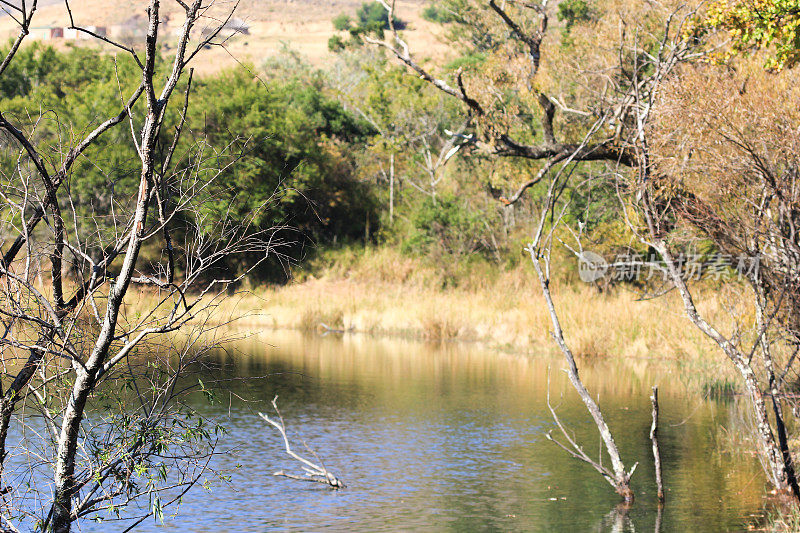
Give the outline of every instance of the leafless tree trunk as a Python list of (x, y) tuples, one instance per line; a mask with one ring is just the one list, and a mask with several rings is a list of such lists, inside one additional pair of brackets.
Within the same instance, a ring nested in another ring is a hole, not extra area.
[(602, 460), (596, 461), (591, 459), (571, 437), (558, 418), (554, 409), (550, 406), (548, 393), (548, 406), (563, 436), (567, 439), (569, 446), (563, 445), (548, 435), (549, 438), (574, 457), (587, 463), (597, 470), (603, 477), (628, 504), (634, 502), (634, 493), (630, 486), (630, 478), (636, 468), (636, 464), (628, 471), (623, 463), (618, 447), (598, 405), (591, 396), (581, 380), (575, 358), (565, 339), (550, 289), (550, 253), (553, 237), (553, 233), (560, 223), (563, 212), (552, 221), (552, 226), (548, 235), (544, 234), (545, 226), (553, 209), (557, 191), (562, 185), (560, 178), (566, 164), (551, 179), (549, 190), (541, 207), (541, 213), (533, 240), (526, 248), (538, 277), (553, 328), (552, 335), (565, 360), (568, 376), (572, 385), (586, 407), (599, 433), (612, 464), (611, 471), (602, 465)]
[[(231, 14), (208, 16), (213, 0), (178, 2), (187, 15), (165, 77), (155, 71), (160, 50), (161, 1), (150, 0), (143, 53), (82, 28), (65, 1), (73, 28), (128, 53), (141, 71), (141, 81), (118, 113), (98, 125), (63, 157), (48, 157), (48, 147), (11, 118), (0, 114), (0, 130), (12, 141), (8, 149), (16, 151), (20, 162), (14, 169), (3, 168), (0, 192), (15, 217), (4, 218), (2, 232), (13, 237), (0, 262), (0, 348), (5, 364), (25, 354), (20, 366), (2, 369), (10, 378), (0, 390), (0, 475), (7, 476), (7, 438), (12, 427), (26, 428), (30, 410), (44, 421), (44, 432), (30, 430), (31, 438), (39, 434), (46, 454), (36, 460), (29, 479), (40, 480), (46, 470), (53, 478), (46, 488), (35, 483), (28, 488), (3, 485), (0, 513), (8, 524), (16, 520), (38, 521), (43, 528), (61, 533), (70, 531), (74, 522), (88, 515), (122, 509), (142, 498), (150, 498), (145, 517), (180, 499), (199, 480), (214, 452), (215, 438), (209, 429), (185, 426), (186, 406), (175, 400), (196, 386), (179, 385), (178, 379), (200, 348), (199, 338), (213, 327), (208, 316), (226, 292), (280, 245), (273, 231), (254, 230), (249, 219), (238, 225), (225, 218), (210, 226), (202, 219), (201, 205), (210, 184), (238, 159), (235, 153), (205, 157), (203, 141), (196, 142), (188, 159), (174, 156), (184, 129), (191, 88), (190, 61), (217, 36)], [(134, 199), (111, 198), (119, 207), (111, 245), (81, 238), (103, 222), (78, 216), (70, 190), (63, 187), (76, 160), (106, 132), (127, 121), (130, 126), (131, 144), (138, 156), (138, 190)], [(181, 329), (189, 332), (184, 349), (172, 349), (164, 369), (139, 364), (136, 354), (138, 347)], [(18, 38), (0, 64), (0, 77), (14, 59), (33, 19), (37, 3), (21, 2)], [(164, 151), (165, 117), (183, 79), (186, 85), (180, 118)], [(257, 261), (237, 277), (223, 277), (218, 267), (228, 256), (257, 255)], [(152, 300), (139, 314), (126, 314), (131, 284), (142, 288)], [(164, 253), (159, 264), (143, 265), (139, 255), (145, 243), (162, 240)], [(91, 415), (92, 403), (101, 397), (118, 400), (120, 412), (109, 411), (97, 420)], [(198, 42), (192, 42), (193, 28), (204, 20), (213, 26)], [(45, 263), (49, 263), (51, 293), (37, 286)], [(174, 247), (172, 233), (180, 218), (185, 241)], [(36, 448), (24, 439), (15, 452), (30, 455)], [(77, 265), (74, 276), (64, 275), (67, 257)], [(65, 231), (67, 217), (74, 228), (74, 235)], [(147, 488), (138, 485), (141, 476), (147, 477)], [(176, 467), (167, 473), (167, 463)]]
[(653, 386), (651, 398), (652, 409), (652, 422), (650, 432), (650, 438), (652, 443), (658, 502), (661, 507), (665, 500), (665, 495), (662, 474), (661, 456), (658, 438), (658, 423), (659, 415), (658, 392), (658, 387)]

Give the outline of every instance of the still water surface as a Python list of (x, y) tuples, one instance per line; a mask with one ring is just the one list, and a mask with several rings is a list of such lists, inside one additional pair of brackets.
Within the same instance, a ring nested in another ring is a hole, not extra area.
[[(592, 468), (567, 456), (544, 437), (554, 426), (545, 403), (549, 368), (551, 396), (560, 416), (590, 452), (597, 456), (600, 442), (582, 404), (568, 384), (560, 358), (503, 354), (470, 345), (437, 345), (355, 336), (321, 338), (286, 332), (271, 332), (239, 342), (233, 350), (211, 356), (215, 369), (205, 369), (204, 381), (225, 380), (224, 405), (209, 406), (198, 396), (197, 407), (206, 414), (227, 417), (230, 433), (224, 442), (237, 453), (217, 459), (215, 468), (232, 472), (232, 484), (193, 492), (180, 507), (179, 518), (142, 524), (144, 531), (241, 532), (280, 531), (621, 531), (655, 531), (658, 517), (649, 437), (651, 385), (660, 385), (662, 453), (669, 501), (661, 517), (661, 531), (710, 531), (743, 530), (760, 513), (763, 491), (762, 476), (754, 460), (719, 452), (726, 434), (715, 427), (728, 427), (733, 404), (702, 399), (686, 390), (686, 375), (678, 366), (657, 368), (654, 361), (584, 363), (582, 374), (589, 389), (597, 395), (627, 464), (640, 462), (632, 481), (638, 500), (626, 517), (615, 511), (616, 495)], [(349, 486), (341, 491), (271, 476), (274, 471), (296, 466), (282, 451), (280, 436), (256, 416), (276, 394), (290, 434), (304, 438)]]

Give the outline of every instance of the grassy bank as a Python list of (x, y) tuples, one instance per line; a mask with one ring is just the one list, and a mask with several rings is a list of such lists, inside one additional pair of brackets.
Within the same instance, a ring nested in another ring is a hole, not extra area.
[[(224, 303), (220, 311), (225, 318), (239, 316), (241, 324), (252, 327), (315, 330), (328, 328), (380, 335), (394, 335), (434, 340), (478, 341), (496, 347), (528, 352), (552, 349), (551, 325), (535, 275), (524, 261), (507, 269), (484, 263), (439, 267), (429, 260), (411, 259), (389, 248), (338, 251), (321, 256), (294, 283), (279, 287), (257, 287)], [(635, 292), (621, 287), (601, 292), (594, 286), (575, 281), (568, 271), (554, 282), (553, 292), (567, 338), (575, 353), (581, 357), (661, 358), (718, 361), (719, 353), (711, 343), (688, 322), (673, 294), (654, 300), (639, 301)], [(725, 325), (730, 320), (719, 295), (710, 293), (700, 300), (701, 310), (714, 321)]]

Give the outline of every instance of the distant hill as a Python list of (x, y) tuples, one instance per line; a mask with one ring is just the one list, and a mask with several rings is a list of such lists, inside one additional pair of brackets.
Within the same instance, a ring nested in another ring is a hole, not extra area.
[[(195, 66), (199, 72), (210, 72), (235, 64), (236, 60), (258, 62), (278, 52), (285, 44), (299, 51), (315, 64), (322, 64), (330, 57), (327, 44), (330, 37), (336, 33), (330, 19), (341, 13), (353, 14), (362, 3), (360, 0), (242, 0), (236, 12), (234, 25), (244, 33), (235, 33), (227, 43), (227, 52), (217, 46), (205, 51)], [(115, 35), (135, 40), (137, 33), (145, 29), (147, 0), (72, 0), (71, 5), (77, 24), (103, 26)], [(422, 56), (439, 56), (447, 51), (438, 37), (442, 31), (441, 27), (423, 20), (420, 15), (423, 8), (431, 2), (424, 0), (401, 0), (397, 2), (397, 15), (409, 24), (405, 32), (414, 52)], [(43, 39), (48, 27), (66, 26), (70, 23), (62, 0), (42, 0), (33, 25), (41, 30), (33, 34), (34, 38)], [(182, 13), (175, 2), (163, 2), (162, 15), (165, 22), (164, 31), (171, 35), (183, 22)], [(207, 13), (206, 26), (211, 27), (236, 3), (230, 0), (218, 0), (213, 10)], [(12, 35), (14, 28), (13, 21), (7, 16), (0, 16), (0, 38), (6, 39)], [(59, 39), (48, 41), (55, 46), (62, 46), (64, 41)]]

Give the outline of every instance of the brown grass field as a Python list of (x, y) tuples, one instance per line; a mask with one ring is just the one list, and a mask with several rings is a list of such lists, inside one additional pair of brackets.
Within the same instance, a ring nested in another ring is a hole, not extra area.
[[(552, 327), (535, 275), (524, 265), (491, 276), (480, 270), (471, 274), (474, 284), (463, 274), (464, 282), (456, 287), (444, 287), (441, 282), (441, 271), (389, 249), (371, 249), (356, 258), (334, 257), (334, 267), (315, 269), (316, 274), (283, 286), (254, 287), (222, 301), (215, 309), (213, 322), (232, 322), (244, 330), (295, 329), (325, 333), (326, 328), (361, 334), (383, 335), (422, 339), (437, 342), (455, 340), (481, 343), (490, 347), (525, 353), (539, 353), (556, 349), (550, 335)], [(567, 339), (576, 355), (583, 358), (664, 359), (725, 364), (716, 348), (685, 317), (676, 295), (643, 301), (629, 289), (619, 288), (600, 293), (593, 285), (569, 281), (554, 281), (553, 293)], [(700, 292), (698, 299), (701, 311), (724, 330), (734, 326), (727, 296), (709, 288)], [(132, 303), (132, 308), (146, 307), (152, 296), (143, 291)]]
[[(221, 300), (213, 306), (213, 314), (198, 314), (196, 322), (221, 325), (233, 335), (269, 338), (271, 330), (294, 329), (322, 335), (333, 334), (352, 339), (368, 336), (416, 339), (434, 343), (466, 342), (502, 352), (530, 355), (558, 355), (557, 348), (550, 335), (552, 326), (535, 274), (525, 264), (489, 277), (481, 270), (465, 275), (458, 287), (443, 287), (439, 269), (406, 257), (391, 249), (370, 249), (357, 258), (334, 257), (333, 267), (313, 269), (316, 274), (283, 286), (253, 287)], [(652, 300), (639, 300), (637, 294), (623, 287), (600, 293), (594, 286), (572, 281), (554, 281), (553, 292), (567, 342), (583, 363), (613, 361), (643, 368), (666, 363), (684, 375), (688, 387), (706, 395), (718, 390), (727, 392), (736, 387), (735, 371), (720, 351), (686, 319), (676, 293)], [(729, 303), (735, 297), (710, 288), (697, 292), (700, 312), (724, 331), (731, 332), (734, 322)], [(153, 305), (153, 293), (131, 290), (128, 313), (131, 317)]]

